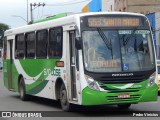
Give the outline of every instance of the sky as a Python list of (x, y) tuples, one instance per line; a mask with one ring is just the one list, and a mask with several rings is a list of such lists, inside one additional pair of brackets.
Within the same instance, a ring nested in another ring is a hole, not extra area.
[[(34, 9), (33, 12), (33, 16), (34, 20), (40, 19), (49, 16), (54, 15), (59, 13), (68, 12), (81, 12), (82, 8), (91, 0), (28, 0), (28, 10), (29, 22), (30, 20), (30, 3), (43, 3), (47, 4), (43, 7), (39, 7)], [(0, 23), (4, 23), (10, 26), (10, 28), (13, 28), (22, 26), (27, 24), (27, 0), (0, 0)], [(17, 16), (19, 17), (14, 17)]]

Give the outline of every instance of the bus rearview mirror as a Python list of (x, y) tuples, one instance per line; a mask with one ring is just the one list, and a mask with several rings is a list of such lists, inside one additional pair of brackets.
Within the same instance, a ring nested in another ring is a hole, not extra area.
[(82, 49), (81, 48), (80, 42), (76, 37), (75, 41), (75, 45), (77, 49), (78, 50)]

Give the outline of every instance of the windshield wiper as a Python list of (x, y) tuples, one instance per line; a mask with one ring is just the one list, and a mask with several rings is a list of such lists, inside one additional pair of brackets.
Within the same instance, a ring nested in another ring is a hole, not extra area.
[(111, 43), (111, 41), (110, 43), (108, 39), (104, 33), (101, 29), (102, 28), (97, 28), (97, 30), (99, 34), (105, 43), (105, 44), (110, 51), (112, 49), (111, 45), (112, 47)]
[(102, 30), (100, 29), (102, 28), (97, 28), (97, 30), (102, 39), (109, 50), (111, 50), (112, 60), (113, 58), (112, 44), (110, 40), (109, 42), (109, 40)]

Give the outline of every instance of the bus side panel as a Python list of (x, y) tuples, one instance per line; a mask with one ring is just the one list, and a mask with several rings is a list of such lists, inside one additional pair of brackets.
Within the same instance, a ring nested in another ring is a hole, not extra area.
[[(59, 59), (39, 59), (35, 60), (33, 59), (29, 59), (25, 60), (23, 59), (21, 60), (15, 60), (15, 64), (16, 68), (14, 69), (13, 70), (13, 74), (15, 74), (14, 79), (16, 84), (16, 81), (18, 84), (18, 81), (15, 80), (18, 79), (18, 75), (21, 74), (23, 77), (24, 81), (26, 85), (26, 90), (27, 94), (44, 97), (48, 95), (44, 94), (41, 96), (41, 95), (38, 94), (42, 91), (47, 88), (50, 91), (47, 91), (44, 93), (53, 92), (50, 85), (53, 82), (49, 81), (54, 79), (49, 79), (47, 78), (51, 75), (52, 76), (53, 74), (57, 76), (55, 76), (57, 79), (58, 74), (56, 72), (55, 65), (56, 61), (59, 61)], [(18, 88), (15, 84), (16, 89)]]
[(3, 74), (4, 86), (8, 89), (9, 89), (8, 86), (8, 80), (7, 69), (8, 65), (7, 67), (7, 61), (9, 60), (4, 60), (3, 63)]
[(16, 68), (15, 64), (12, 64), (12, 85), (14, 89), (14, 91), (18, 92), (18, 82), (19, 74)]
[[(7, 89), (13, 89), (11, 90), (18, 91), (18, 73), (16, 69), (14, 64), (13, 63), (11, 68), (10, 60), (4, 60), (3, 63), (4, 68), (3, 73), (4, 85)], [(9, 78), (10, 76), (9, 77), (9, 72), (13, 72), (12, 73), (13, 76), (10, 78)], [(11, 83), (8, 82), (10, 81), (7, 79), (10, 79), (12, 80)], [(11, 86), (11, 88), (9, 86), (10, 83)]]

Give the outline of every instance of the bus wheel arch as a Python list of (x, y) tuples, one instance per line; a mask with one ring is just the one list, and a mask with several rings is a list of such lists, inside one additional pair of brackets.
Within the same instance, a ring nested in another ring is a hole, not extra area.
[(56, 81), (55, 85), (55, 89), (56, 99), (60, 101), (61, 106), (64, 111), (73, 111), (74, 110), (74, 106), (70, 103), (69, 104), (68, 97), (67, 90), (65, 85), (62, 79), (60, 78), (59, 77)]

